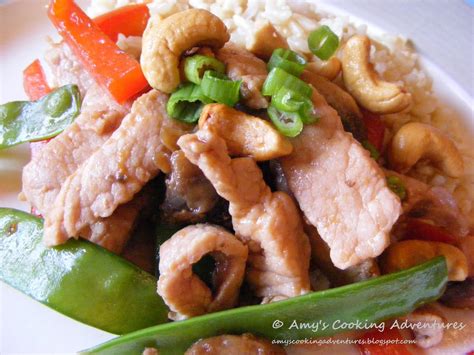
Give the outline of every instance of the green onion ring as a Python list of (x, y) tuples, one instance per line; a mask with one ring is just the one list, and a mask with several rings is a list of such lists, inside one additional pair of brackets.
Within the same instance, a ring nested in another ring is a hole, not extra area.
[(204, 95), (200, 86), (190, 83), (187, 84), (185, 84), (172, 94), (169, 99), (166, 107), (168, 115), (174, 119), (188, 123), (195, 123), (199, 118), (203, 105), (213, 102), (209, 98)]
[(323, 25), (316, 30), (311, 32), (308, 38), (308, 46), (311, 52), (315, 55), (322, 60), (328, 60), (336, 51), (339, 45), (339, 39), (337, 35), (327, 26)]
[(310, 97), (312, 93), (312, 89), (311, 86), (295, 76), (288, 73), (280, 68), (273, 68), (268, 75), (263, 85), (262, 94), (266, 96), (274, 96), (281, 87), (285, 87), (296, 92), (301, 95), (306, 97)]
[(242, 81), (233, 81), (229, 79), (224, 75), (218, 72), (209, 70), (205, 72), (205, 73), (201, 83), (201, 87), (204, 94), (209, 98), (217, 102), (225, 104), (229, 106), (233, 106), (239, 101), (240, 95), (240, 88)]
[(221, 73), (225, 73), (225, 65), (218, 60), (212, 57), (201, 55), (193, 55), (195, 56), (188, 57), (184, 59), (184, 71), (186, 79), (191, 82), (200, 85), (204, 74), (208, 70), (213, 70)]
[(267, 65), (269, 71), (276, 67), (280, 68), (298, 77), (303, 71), (307, 63), (304, 57), (297, 53), (291, 50), (282, 48), (277, 48), (279, 49), (274, 50), (270, 59)]
[(279, 132), (288, 137), (295, 137), (300, 134), (303, 128), (303, 123), (299, 113), (295, 112), (282, 112), (277, 109), (272, 105), (270, 105), (267, 110), (267, 112), (271, 120)]

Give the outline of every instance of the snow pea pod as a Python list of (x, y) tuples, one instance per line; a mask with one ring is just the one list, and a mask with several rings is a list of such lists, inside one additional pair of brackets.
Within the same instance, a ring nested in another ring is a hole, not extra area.
[[(262, 305), (244, 307), (210, 314), (183, 321), (175, 322), (144, 329), (112, 340), (82, 352), (84, 354), (141, 354), (145, 347), (156, 347), (161, 354), (182, 354), (191, 344), (199, 339), (222, 334), (240, 334), (246, 332), (271, 339), (294, 340), (332, 335), (345, 330), (340, 328), (342, 324), (359, 322), (363, 325), (381, 321), (409, 313), (414, 309), (441, 296), (447, 283), (447, 269), (445, 259), (441, 257), (410, 269), (342, 287), (312, 293), (283, 301)], [(328, 325), (325, 329), (322, 324)]]
[(79, 91), (77, 85), (66, 85), (55, 90), (38, 101), (15, 101), (0, 105), (0, 149), (7, 148), (25, 142), (43, 140), (54, 137), (66, 128), (80, 112), (81, 101)]
[(87, 324), (115, 334), (122, 334), (166, 322), (168, 310), (156, 291), (156, 278), (138, 268), (124, 259), (96, 245), (84, 240), (71, 240), (64, 245), (53, 248), (46, 248), (42, 243), (43, 225), (42, 220), (22, 211), (4, 208), (0, 208), (0, 279), (40, 302), (65, 315)]

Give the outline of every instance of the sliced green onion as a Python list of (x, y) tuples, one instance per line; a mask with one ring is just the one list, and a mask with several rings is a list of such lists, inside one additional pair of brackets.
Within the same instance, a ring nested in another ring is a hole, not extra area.
[(225, 104), (229, 106), (234, 106), (239, 100), (241, 81), (233, 81), (227, 78), (225, 75), (215, 71), (208, 70), (205, 73), (201, 83), (202, 90), (205, 95), (211, 99), (217, 102)]
[(203, 105), (212, 102), (212, 100), (205, 96), (200, 86), (190, 83), (184, 85), (172, 94), (169, 99), (167, 105), (167, 112), (169, 116), (180, 121), (191, 123), (196, 122), (199, 118)]
[(184, 72), (187, 80), (193, 83), (197, 84), (201, 84), (202, 78), (204, 74), (207, 70), (213, 70), (220, 73), (225, 73), (225, 65), (217, 59), (208, 56), (200, 55), (195, 55), (190, 57), (185, 58), (184, 63)]
[(293, 75), (298, 76), (302, 73), (307, 63), (304, 57), (295, 52), (291, 50), (282, 48), (277, 48), (279, 49), (274, 50), (270, 59), (267, 65), (268, 70), (271, 71), (273, 68), (277, 67), (282, 69)]
[(272, 98), (272, 105), (280, 111), (287, 112), (296, 112), (300, 114), (301, 119), (303, 123), (308, 124), (315, 123), (319, 118), (315, 111), (314, 106), (312, 102), (309, 98), (302, 95), (292, 90), (282, 87), (278, 91)]
[(375, 160), (379, 160), (378, 159), (380, 156), (380, 154), (376, 147), (367, 140), (363, 140), (365, 141), (362, 141), (362, 146), (370, 152), (370, 156)]
[(270, 105), (267, 110), (269, 116), (271, 120), (278, 130), (280, 132), (284, 135), (288, 137), (294, 137), (300, 134), (303, 128), (303, 123), (299, 113), (295, 112), (282, 112), (277, 109), (272, 105)]
[(308, 46), (312, 53), (322, 60), (328, 60), (336, 51), (339, 45), (339, 39), (337, 35), (327, 26), (323, 25), (316, 30), (311, 32), (308, 38)]
[(319, 120), (319, 116), (317, 113), (313, 104), (309, 99), (308, 101), (304, 103), (300, 110), (298, 111), (304, 124), (311, 124), (315, 123)]
[(306, 83), (302, 80), (293, 75), (290, 74), (280, 68), (273, 68), (268, 75), (264, 83), (262, 90), (262, 94), (266, 96), (271, 96), (275, 95), (280, 88), (285, 87), (290, 90), (292, 90), (305, 97), (310, 97), (312, 93), (312, 88)]
[(406, 198), (407, 193), (405, 188), (400, 178), (396, 176), (388, 176), (386, 180), (387, 180), (387, 184), (390, 189), (398, 196), (399, 196), (402, 201)]
[(272, 98), (272, 103), (278, 110), (288, 112), (296, 112), (300, 110), (305, 102), (310, 102), (309, 98), (306, 97), (286, 87), (281, 87)]

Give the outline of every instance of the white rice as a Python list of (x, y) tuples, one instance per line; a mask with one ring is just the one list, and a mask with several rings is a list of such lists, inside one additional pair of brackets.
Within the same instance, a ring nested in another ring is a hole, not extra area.
[[(474, 226), (474, 153), (469, 139), (458, 120), (452, 119), (453, 115), (450, 109), (439, 103), (432, 90), (432, 80), (419, 65), (418, 56), (403, 37), (385, 35), (381, 38), (373, 39), (371, 54), (371, 60), (376, 71), (384, 79), (404, 86), (406, 90), (412, 94), (414, 103), (409, 112), (382, 116), (388, 128), (387, 140), (404, 124), (411, 121), (429, 123), (441, 129), (451, 137), (463, 155), (466, 172), (465, 176), (459, 179), (455, 179), (444, 176), (428, 164), (419, 164), (410, 174), (419, 179), (436, 186), (443, 186), (454, 195), (463, 213), (468, 217), (471, 226)], [(355, 33), (366, 34), (366, 26), (356, 26), (350, 23), (346, 17), (337, 17), (318, 10), (316, 5), (300, 0), (154, 0), (148, 5), (152, 14), (166, 17), (174, 13), (193, 7), (209, 10), (223, 20), (230, 32), (232, 41), (244, 45), (248, 35), (254, 31), (255, 24), (263, 20), (269, 20), (286, 39), (293, 50), (308, 54), (307, 39), (310, 32), (322, 25), (328, 25), (339, 37), (342, 45)], [(127, 4), (144, 2), (141, 0), (92, 0), (87, 12), (92, 16), (96, 16)], [(137, 55), (140, 41), (136, 38), (127, 38), (123, 36), (118, 39), (120, 47)], [(342, 55), (340, 49), (337, 55)]]

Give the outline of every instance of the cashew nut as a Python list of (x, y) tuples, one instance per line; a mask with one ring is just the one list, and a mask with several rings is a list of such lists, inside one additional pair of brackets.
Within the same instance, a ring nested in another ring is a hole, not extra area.
[(163, 20), (159, 16), (155, 16), (150, 19), (144, 33), (143, 38), (141, 61), (141, 65), (145, 76), (152, 87), (164, 92), (169, 93), (175, 90), (180, 83), (179, 63), (180, 57), (184, 51), (197, 46), (208, 46), (216, 49), (220, 48), (229, 40), (230, 36), (224, 23), (216, 16), (205, 10), (197, 9), (190, 9), (170, 16)]
[(262, 119), (241, 112), (222, 104), (209, 104), (204, 107), (199, 120), (199, 129), (206, 129), (215, 133), (226, 141), (230, 155), (245, 156), (250, 156), (259, 161), (270, 160), (290, 154), (293, 148), (289, 140), (283, 136), (268, 122)]
[(384, 273), (391, 273), (415, 266), (431, 259), (437, 256), (445, 256), (448, 270), (448, 280), (453, 281), (461, 281), (465, 280), (468, 274), (467, 258), (462, 251), (456, 247), (446, 243), (429, 241), (413, 240), (405, 240), (391, 245), (384, 253), (381, 260), (381, 267)]
[(331, 81), (335, 79), (338, 75), (341, 70), (341, 61), (337, 57), (333, 56), (328, 61), (322, 61), (318, 59), (307, 64), (306, 69), (311, 72), (315, 74), (319, 75)]
[[(408, 322), (414, 325), (413, 330), (417, 346), (423, 348), (430, 348), (440, 343), (443, 337), (444, 331), (442, 325), (446, 320), (437, 310), (430, 306), (426, 306), (416, 310), (407, 316), (405, 317)], [(420, 327), (415, 326), (418, 324), (424, 325)]]
[(251, 52), (257, 56), (266, 60), (270, 58), (274, 50), (278, 48), (289, 48), (288, 44), (285, 38), (281, 36), (272, 24), (268, 21), (264, 21), (256, 24), (257, 28), (248, 37), (246, 45), (246, 49)]
[(384, 81), (378, 78), (369, 60), (371, 42), (367, 36), (357, 35), (350, 38), (344, 47), (342, 65), (344, 83), (349, 92), (353, 95), (360, 105), (372, 112), (382, 114), (396, 113), (404, 110), (410, 106), (412, 101), (411, 94), (405, 92), (396, 84)]
[(463, 176), (464, 168), (462, 157), (453, 142), (442, 132), (438, 129), (430, 125), (416, 122), (412, 122), (402, 126), (392, 139), (389, 154), (389, 160), (393, 168), (398, 172), (405, 173), (411, 169), (420, 159), (428, 159), (448, 176), (453, 177), (458, 177)]

